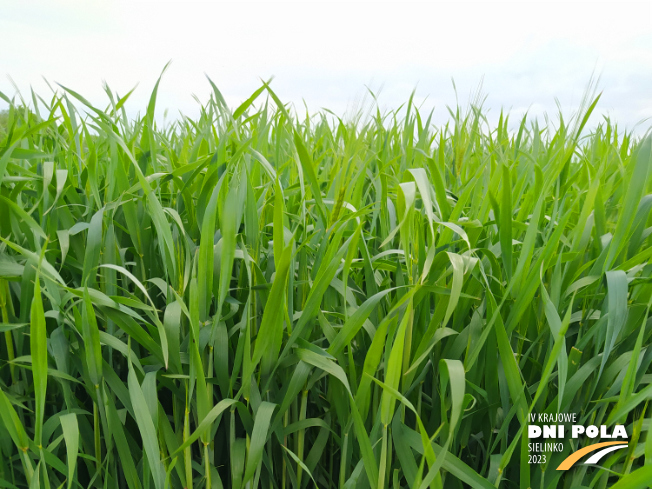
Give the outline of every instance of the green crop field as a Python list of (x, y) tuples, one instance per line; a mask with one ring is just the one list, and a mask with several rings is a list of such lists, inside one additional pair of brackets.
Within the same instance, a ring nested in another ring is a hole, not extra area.
[[(342, 120), (326, 111), (310, 116), (283, 103), (266, 83), (233, 112), (215, 86), (199, 116), (162, 124), (154, 118), (158, 82), (143, 116), (129, 118), (122, 98), (107, 88), (107, 105), (96, 107), (67, 87), (51, 97), (9, 100), (0, 131), (0, 487), (57, 489), (274, 488), (644, 488), (652, 484), (652, 406), (652, 318), (652, 138), (622, 131), (608, 118), (586, 124), (600, 99), (590, 89), (573, 118), (511, 121), (503, 114), (493, 126), (481, 106), (450, 110), (449, 124), (437, 127), (410, 99), (403, 107)], [(567, 471), (555, 470), (574, 450), (605, 438), (528, 439), (530, 414), (574, 413), (581, 425), (625, 426), (628, 445), (593, 464), (578, 463)], [(563, 441), (563, 451), (543, 450), (534, 464), (529, 444)]]

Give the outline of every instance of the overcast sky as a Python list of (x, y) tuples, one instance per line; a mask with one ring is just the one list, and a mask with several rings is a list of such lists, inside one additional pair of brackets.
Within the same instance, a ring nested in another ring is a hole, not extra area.
[[(101, 84), (105, 81), (121, 95), (139, 84), (128, 104), (130, 115), (144, 109), (155, 81), (167, 60), (173, 60), (159, 88), (159, 118), (167, 107), (172, 118), (179, 112), (195, 116), (199, 110), (193, 95), (206, 102), (211, 90), (204, 73), (216, 83), (231, 106), (236, 106), (260, 86), (260, 79), (275, 76), (272, 86), (281, 98), (302, 110), (304, 100), (311, 110), (327, 107), (340, 115), (365, 101), (366, 86), (378, 94), (383, 108), (397, 108), (416, 89), (415, 99), (426, 109), (434, 108), (436, 122), (447, 120), (447, 107), (457, 104), (451, 78), (455, 80), (459, 101), (464, 106), (481, 84), (486, 106), (496, 117), (502, 107), (511, 111), (513, 119), (527, 111), (532, 115), (557, 114), (556, 99), (567, 114), (578, 105), (592, 74), (600, 75), (598, 86), (604, 93), (597, 110), (628, 129), (652, 115), (652, 2), (429, 2), (425, 3), (329, 2), (143, 2), (21, 2), (0, 0), (0, 91), (11, 97), (16, 93), (15, 85), (28, 97), (30, 84), (42, 97), (52, 94), (42, 78), (73, 88), (99, 106), (108, 103)], [(652, 123), (649, 119), (640, 126), (644, 132)]]

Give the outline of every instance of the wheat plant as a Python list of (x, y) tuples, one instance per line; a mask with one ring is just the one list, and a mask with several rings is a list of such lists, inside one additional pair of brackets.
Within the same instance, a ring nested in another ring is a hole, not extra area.
[[(591, 91), (571, 120), (510, 122), (506, 113), (492, 126), (480, 103), (450, 110), (450, 122), (438, 128), (411, 100), (398, 110), (340, 119), (327, 111), (304, 117), (283, 103), (266, 83), (233, 111), (215, 86), (199, 116), (162, 125), (155, 117), (158, 82), (143, 116), (129, 118), (125, 109), (130, 93), (121, 98), (107, 87), (108, 105), (100, 109), (66, 86), (49, 98), (8, 99), (0, 141), (0, 487), (60, 489), (275, 488), (646, 488), (652, 481), (652, 438), (649, 434), (652, 391), (652, 280), (652, 139), (621, 131), (608, 118), (589, 131), (587, 122), (600, 98)], [(546, 464), (528, 463), (527, 419), (533, 413), (575, 412), (582, 424), (626, 425), (629, 444), (594, 466), (579, 465), (565, 472), (554, 470), (577, 444), (569, 442), (562, 453), (548, 452)]]

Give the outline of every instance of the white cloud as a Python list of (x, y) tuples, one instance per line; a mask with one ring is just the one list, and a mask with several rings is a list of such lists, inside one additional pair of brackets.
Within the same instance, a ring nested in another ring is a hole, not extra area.
[[(0, 20), (0, 73), (10, 75), (23, 92), (31, 85), (40, 95), (50, 95), (42, 76), (77, 90), (99, 105), (105, 105), (102, 80), (122, 94), (140, 83), (129, 105), (131, 111), (144, 110), (150, 91), (165, 62), (173, 60), (160, 89), (159, 107), (192, 114), (198, 111), (192, 93), (205, 101), (211, 91), (203, 73), (210, 75), (230, 103), (236, 106), (260, 85), (259, 79), (275, 75), (273, 86), (282, 99), (300, 104), (304, 98), (311, 109), (327, 107), (341, 113), (366, 92), (365, 86), (383, 87), (380, 100), (384, 106), (395, 107), (404, 102), (416, 86), (418, 101), (427, 97), (426, 107), (435, 106), (435, 120), (442, 121), (448, 116), (444, 106), (456, 103), (450, 78), (454, 76), (462, 104), (483, 78), (488, 107), (496, 114), (502, 106), (518, 112), (556, 112), (555, 97), (566, 108), (577, 106), (593, 70), (601, 75), (600, 88), (605, 90), (599, 108), (621, 124), (631, 127), (642, 118), (652, 116), (649, 87), (652, 81), (652, 18), (650, 2), (629, 3), (615, 2), (461, 2), (387, 3), (365, 2), (211, 2), (44, 2), (36, 4), (0, 0), (3, 16)], [(1, 78), (0, 90), (12, 96), (14, 90), (9, 80)]]

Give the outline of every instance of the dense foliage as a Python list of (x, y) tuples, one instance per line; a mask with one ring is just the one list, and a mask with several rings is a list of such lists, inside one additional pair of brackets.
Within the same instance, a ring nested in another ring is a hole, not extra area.
[[(68, 88), (48, 101), (35, 96), (30, 106), (11, 103), (0, 147), (0, 487), (163, 489), (167, 487), (264, 488), (537, 487), (646, 487), (652, 476), (652, 437), (648, 436), (651, 397), (652, 205), (651, 137), (634, 138), (606, 120), (589, 133), (585, 125), (599, 97), (587, 97), (575, 118), (542, 127), (524, 118), (513, 132), (506, 116), (491, 128), (481, 107), (451, 111), (451, 123), (436, 129), (411, 101), (398, 111), (342, 120), (327, 112), (304, 118), (293, 114), (265, 84), (233, 112), (216, 89), (196, 120), (186, 118), (162, 128), (154, 119), (156, 88), (144, 116), (130, 121), (122, 99), (107, 89), (110, 105), (100, 110)], [(593, 466), (581, 464), (566, 472), (554, 470), (573, 448), (595, 441), (584, 438), (566, 444), (563, 453), (548, 452), (546, 464), (530, 465), (527, 455), (528, 413), (576, 412), (582, 424), (625, 424), (630, 444)]]

